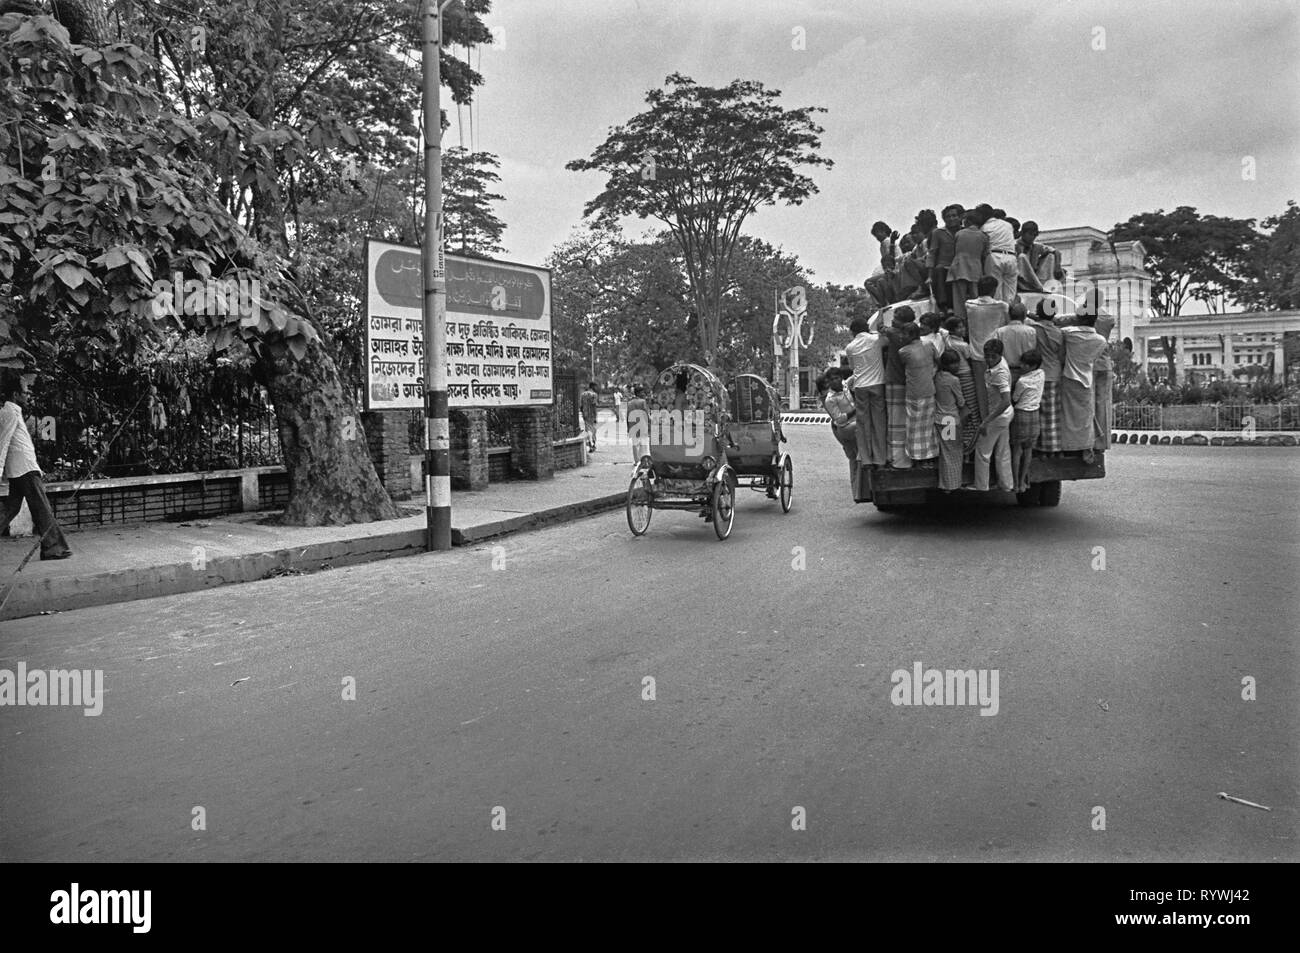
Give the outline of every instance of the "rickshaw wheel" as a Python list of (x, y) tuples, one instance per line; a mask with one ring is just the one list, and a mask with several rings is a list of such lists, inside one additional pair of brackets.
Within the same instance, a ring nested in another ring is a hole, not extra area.
[(792, 460), (786, 455), (783, 459), (779, 472), (780, 490), (780, 505), (783, 513), (788, 513), (792, 507), (793, 497), (793, 467)]
[(735, 509), (735, 495), (730, 481), (721, 478), (714, 486), (711, 497), (713, 524), (717, 537), (721, 540), (727, 539), (731, 532), (734, 523)]
[(641, 471), (632, 478), (628, 490), (626, 504), (626, 515), (629, 528), (635, 537), (644, 535), (649, 527), (652, 511), (650, 503), (651, 491), (645, 472)]

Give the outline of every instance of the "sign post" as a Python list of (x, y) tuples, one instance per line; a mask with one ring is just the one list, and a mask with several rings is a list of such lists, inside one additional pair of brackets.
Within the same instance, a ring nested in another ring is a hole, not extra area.
[[(787, 400), (790, 411), (798, 411), (800, 403), (799, 380), (799, 353), (801, 345), (806, 348), (812, 344), (814, 330), (812, 325), (808, 326), (808, 340), (802, 340), (802, 331), (806, 314), (806, 289), (802, 286), (793, 286), (782, 293), (773, 323), (773, 333), (774, 349), (786, 348), (788, 360)], [(783, 318), (788, 326), (788, 333), (782, 334), (780, 326)]]
[(450, 466), (445, 324), (446, 302), (446, 282), (442, 257), (440, 61), (442, 12), (452, 0), (426, 0), (422, 40), (424, 159), (426, 202), (422, 254), (423, 290), (423, 399), (425, 418), (426, 548), (430, 551), (451, 549)]

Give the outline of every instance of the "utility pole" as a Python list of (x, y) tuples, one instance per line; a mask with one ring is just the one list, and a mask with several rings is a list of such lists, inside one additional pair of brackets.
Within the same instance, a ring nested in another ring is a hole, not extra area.
[(442, 244), (442, 195), (440, 81), (440, 57), (442, 34), (442, 13), (454, 0), (426, 0), (422, 34), (424, 161), (426, 204), (422, 250), (425, 444), (426, 522), (426, 549), (430, 551), (451, 549), (451, 511), (448, 400), (446, 362), (446, 282)]

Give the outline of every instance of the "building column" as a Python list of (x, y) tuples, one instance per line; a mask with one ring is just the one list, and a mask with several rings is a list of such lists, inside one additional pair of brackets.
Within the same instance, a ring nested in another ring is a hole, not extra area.
[(1235, 367), (1235, 359), (1233, 339), (1233, 335), (1231, 331), (1223, 333), (1223, 349), (1222, 362), (1223, 376), (1224, 380), (1229, 381), (1233, 380), (1232, 373)]
[(1285, 381), (1285, 352), (1280, 334), (1275, 341), (1273, 354), (1274, 358), (1274, 381)]
[(1174, 354), (1174, 364), (1178, 376), (1180, 380), (1185, 379), (1186, 373), (1185, 364), (1186, 356), (1184, 352), (1183, 342), (1183, 338), (1181, 334), (1173, 334)]

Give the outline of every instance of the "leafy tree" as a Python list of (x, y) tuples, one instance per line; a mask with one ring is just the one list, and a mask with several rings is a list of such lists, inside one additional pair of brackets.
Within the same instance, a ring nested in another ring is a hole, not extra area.
[(612, 131), (589, 158), (570, 161), (566, 168), (577, 171), (598, 171), (607, 175), (604, 190), (584, 207), (584, 215), (613, 223), (626, 216), (662, 221), (676, 241), (686, 272), (705, 362), (713, 362), (719, 345), (719, 330), (732, 261), (743, 222), (760, 207), (778, 202), (798, 204), (818, 190), (812, 179), (798, 171), (798, 166), (832, 166), (831, 161), (817, 154), (822, 130), (812, 119), (820, 106), (785, 110), (777, 102), (781, 94), (755, 81), (737, 80), (722, 88), (700, 86), (678, 72), (667, 77), (665, 89), (650, 90), (645, 98), (650, 108)]
[(545, 262), (551, 270), (555, 299), (553, 313), (555, 353), (558, 363), (587, 368), (593, 344), (596, 348), (603, 377), (620, 380), (648, 377), (677, 360), (695, 357), (694, 321), (689, 309), (689, 292), (675, 243), (669, 236), (649, 236), (636, 242), (628, 240), (609, 222), (588, 224), (555, 249)]
[[(143, 339), (157, 340), (173, 328), (206, 332), (215, 349), (245, 348), (275, 404), (292, 490), (286, 520), (308, 524), (365, 520), (396, 515), (370, 464), (352, 388), (338, 374), (331, 343), (303, 287), (311, 287), (301, 209), (337, 191), (356, 190), (358, 170), (369, 155), (383, 164), (406, 152), (418, 100), (415, 61), (406, 53), (418, 43), (417, 0), (306, 3), (301, 0), (123, 5), (125, 36), (151, 37), (155, 58), (128, 41), (107, 45), (102, 0), (59, 0), (58, 17), (77, 31), (72, 37), (48, 19), (3, 18), (0, 83), (7, 95), (0, 101), (0, 293), (23, 298), (0, 318), (2, 360), (17, 346), (56, 339), (83, 339), (87, 361), (131, 354)], [(178, 272), (185, 278), (216, 276), (258, 279), (264, 302), (252, 323), (231, 314), (164, 320), (150, 312), (151, 282)], [(444, 49), (444, 78), (457, 101), (466, 101), (481, 78)], [(447, 42), (491, 42), (476, 15), (447, 22)], [(487, 11), (487, 0), (468, 0), (470, 14)], [(31, 7), (31, 0), (0, 0), (8, 6)]]
[(1287, 310), (1300, 308), (1300, 207), (1291, 199), (1284, 213), (1264, 219), (1261, 224), (1265, 231), (1259, 235), (1250, 252), (1245, 269), (1245, 281), (1236, 294), (1236, 299), (1248, 310)]
[[(1138, 214), (1112, 228), (1110, 236), (1113, 240), (1140, 240), (1147, 253), (1146, 264), (1152, 275), (1152, 305), (1159, 314), (1177, 316), (1189, 301), (1198, 300), (1208, 303), (1222, 296), (1232, 297), (1243, 285), (1242, 273), (1248, 250), (1256, 241), (1253, 219), (1238, 219), (1199, 214), (1194, 207), (1181, 206), (1167, 213), (1162, 209)], [(1160, 343), (1168, 362), (1170, 384), (1176, 383), (1176, 366), (1173, 339), (1163, 336)]]
[(504, 197), (489, 190), (501, 179), (494, 170), (499, 166), (498, 158), (490, 152), (470, 152), (459, 145), (444, 152), (442, 169), (444, 192), (444, 246), (448, 252), (483, 258), (503, 254), (505, 250), (500, 241), (506, 225), (493, 213), (491, 202), (504, 201)]

